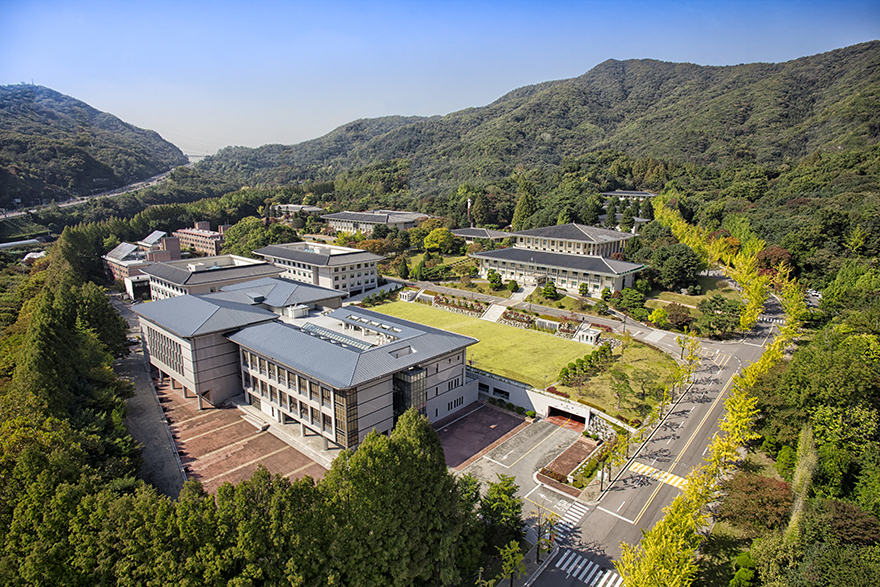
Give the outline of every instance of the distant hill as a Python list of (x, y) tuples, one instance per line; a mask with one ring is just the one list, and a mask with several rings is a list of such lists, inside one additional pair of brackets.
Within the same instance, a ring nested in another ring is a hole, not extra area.
[(0, 206), (8, 208), (14, 198), (21, 198), (23, 205), (30, 205), (44, 199), (61, 199), (122, 186), (166, 171), (174, 166), (187, 163), (187, 159), (177, 147), (161, 138), (156, 132), (135, 127), (110, 114), (99, 111), (83, 102), (44, 87), (24, 84), (0, 86)]
[(784, 63), (713, 67), (645, 60), (606, 61), (580, 77), (516, 89), (485, 107), (471, 108), (440, 117), (410, 119), (397, 117), (355, 121), (321, 138), (291, 146), (271, 145), (255, 149), (227, 148), (199, 164), (210, 170), (241, 174), (242, 181), (278, 184), (293, 180), (333, 179), (339, 171), (396, 159), (410, 160), (410, 188), (415, 196), (440, 195), (467, 181), (484, 184), (508, 175), (518, 166), (552, 169), (565, 158), (603, 149), (617, 149), (633, 156), (722, 167), (744, 163), (776, 164), (794, 161), (817, 150), (861, 147), (877, 143), (880, 133), (880, 42), (874, 41)]

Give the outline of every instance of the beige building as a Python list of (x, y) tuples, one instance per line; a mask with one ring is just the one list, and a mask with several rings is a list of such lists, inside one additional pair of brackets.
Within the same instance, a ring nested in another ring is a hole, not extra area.
[(214, 405), (239, 396), (271, 419), (282, 424), (296, 425), (324, 437), (325, 448), (331, 443), (343, 448), (355, 448), (372, 429), (389, 434), (399, 416), (412, 407), (435, 422), (478, 399), (478, 383), (466, 374), (466, 351), (478, 340), (351, 306), (327, 312), (327, 306), (317, 305), (308, 315), (295, 318), (266, 310), (269, 298), (249, 297), (242, 303), (241, 296), (259, 292), (261, 287), (281, 287), (281, 291), (269, 294), (278, 302), (283, 298), (292, 303), (319, 298), (335, 304), (341, 294), (306, 284), (297, 284), (302, 291), (286, 298), (292, 286), (272, 282), (285, 280), (263, 280), (215, 294), (177, 297), (135, 306), (134, 311), (138, 314), (149, 359), (160, 378), (171, 378), (173, 387)]
[(213, 256), (157, 263), (145, 267), (140, 270), (149, 277), (150, 293), (153, 300), (157, 300), (190, 294), (201, 294), (218, 292), (226, 286), (266, 277), (275, 277), (281, 274), (283, 270), (262, 261), (231, 255)]
[(417, 221), (428, 218), (426, 214), (404, 211), (382, 210), (375, 210), (365, 212), (350, 212), (346, 211), (337, 213), (323, 215), (322, 218), (328, 221), (330, 228), (336, 231), (350, 233), (355, 233), (359, 231), (365, 236), (371, 235), (376, 225), (385, 225), (390, 228), (396, 227), (402, 231), (416, 226)]
[(377, 287), (379, 275), (376, 266), (384, 257), (361, 250), (314, 242), (300, 242), (277, 245), (270, 245), (253, 252), (284, 271), (282, 277), (352, 294), (357, 294)]
[(644, 265), (631, 263), (610, 258), (613, 254), (623, 252), (625, 241), (632, 238), (633, 234), (575, 224), (567, 224), (510, 233), (517, 240), (514, 247), (477, 253), (469, 255), (480, 263), (479, 275), (485, 278), (491, 269), (500, 274), (503, 280), (513, 279), (522, 283), (541, 283), (549, 280), (554, 282), (558, 288), (575, 293), (579, 292), (581, 284), (586, 284), (590, 295), (597, 295), (606, 287), (613, 291), (618, 291), (633, 284), (635, 274), (644, 269)]

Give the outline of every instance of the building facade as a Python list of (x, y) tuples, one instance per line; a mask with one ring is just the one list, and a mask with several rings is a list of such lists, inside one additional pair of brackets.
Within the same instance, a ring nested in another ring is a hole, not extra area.
[(150, 291), (152, 300), (158, 300), (190, 294), (202, 294), (218, 292), (226, 286), (267, 277), (276, 277), (284, 271), (263, 261), (231, 255), (188, 259), (152, 264), (140, 270), (149, 277)]
[(385, 225), (390, 228), (395, 227), (404, 230), (415, 227), (418, 221), (430, 217), (425, 214), (405, 211), (377, 210), (365, 212), (350, 212), (346, 211), (337, 213), (323, 215), (322, 218), (328, 221), (330, 228), (340, 232), (355, 233), (359, 231), (365, 236), (371, 235), (376, 225)]
[(632, 238), (632, 234), (575, 224), (567, 224), (510, 233), (516, 240), (514, 247), (471, 254), (470, 256), (479, 262), (479, 276), (486, 277), (489, 271), (496, 271), (505, 280), (515, 279), (519, 282), (534, 283), (553, 281), (558, 288), (575, 293), (580, 291), (580, 285), (585, 284), (590, 295), (597, 295), (606, 287), (613, 291), (618, 291), (633, 284), (635, 274), (644, 269), (644, 265), (631, 263), (610, 258), (614, 254), (623, 252), (626, 240)]
[(377, 265), (384, 257), (361, 250), (320, 243), (302, 242), (268, 246), (253, 252), (283, 270), (282, 277), (352, 294), (361, 293), (377, 287), (379, 277)]
[(181, 246), (206, 255), (215, 256), (219, 255), (223, 242), (223, 233), (211, 230), (209, 222), (196, 222), (193, 228), (185, 228), (174, 232), (172, 235), (179, 239)]

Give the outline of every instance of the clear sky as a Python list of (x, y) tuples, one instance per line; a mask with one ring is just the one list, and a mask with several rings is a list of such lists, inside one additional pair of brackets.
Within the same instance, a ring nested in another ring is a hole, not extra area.
[(389, 115), (436, 115), (487, 104), (514, 88), (539, 82), (579, 76), (606, 59), (646, 58), (711, 65), (785, 61), (880, 38), (880, 1), (600, 1), (432, 0), (412, 1), (207, 1), (117, 0), (108, 2), (71, 0), (0, 0), (0, 84), (35, 83), (71, 96), (133, 124), (155, 130), (189, 154), (208, 154), (228, 145), (292, 144), (322, 135), (351, 120)]

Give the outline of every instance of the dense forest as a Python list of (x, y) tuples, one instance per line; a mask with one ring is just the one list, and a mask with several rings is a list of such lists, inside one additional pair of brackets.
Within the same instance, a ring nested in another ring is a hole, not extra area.
[(877, 95), (880, 90), (880, 42), (875, 41), (779, 64), (751, 64), (723, 67), (710, 67), (648, 60), (606, 61), (579, 77), (517, 89), (484, 107), (470, 108), (439, 117), (412, 120), (398, 117), (351, 122), (322, 138), (287, 147), (272, 144), (257, 149), (227, 148), (200, 164), (251, 185), (334, 179), (337, 172), (401, 158), (411, 160), (410, 189), (416, 198), (444, 195), (463, 183), (490, 183), (510, 175), (518, 166), (550, 172), (566, 159), (591, 151), (615, 149), (637, 158), (651, 157), (674, 162), (708, 165), (717, 169), (749, 163), (767, 166), (790, 164), (816, 151), (862, 147), (876, 143), (880, 133)]
[(157, 133), (130, 125), (107, 113), (101, 112), (78, 100), (41, 86), (21, 84), (0, 86), (0, 207), (11, 208), (14, 199), (20, 199), (22, 207), (38, 204), (43, 200), (61, 200), (116, 188), (166, 171), (177, 165), (187, 164), (187, 159), (177, 147), (162, 139)]

